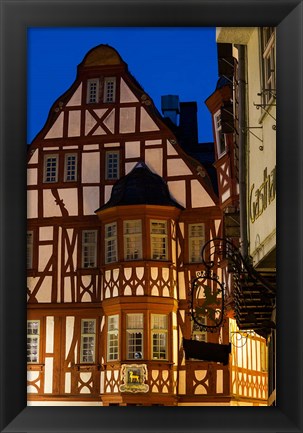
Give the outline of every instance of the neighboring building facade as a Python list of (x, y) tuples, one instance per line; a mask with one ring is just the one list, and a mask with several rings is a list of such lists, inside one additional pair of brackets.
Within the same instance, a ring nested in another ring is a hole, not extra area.
[(29, 148), (28, 161), (28, 319), (27, 339), (28, 349), (28, 405), (209, 405), (230, 404), (230, 378), (228, 365), (200, 360), (185, 360), (182, 344), (183, 337), (217, 343), (229, 343), (228, 327), (225, 322), (220, 334), (208, 334), (193, 327), (188, 312), (188, 293), (193, 279), (201, 268), (201, 248), (206, 241), (221, 234), (222, 213), (209, 176), (201, 163), (186, 154), (148, 96), (129, 73), (125, 63), (114, 49), (101, 44), (89, 52), (79, 66), (76, 81), (53, 105), (46, 123)]
[[(232, 239), (248, 265), (249, 271), (235, 272), (236, 284), (233, 297), (236, 325), (243, 332), (253, 330), (256, 335), (266, 340), (268, 350), (262, 354), (261, 369), (268, 369), (268, 405), (276, 405), (275, 375), (276, 375), (275, 349), (276, 333), (275, 327), (276, 265), (276, 69), (275, 46), (275, 27), (254, 28), (230, 28), (218, 27), (217, 38), (219, 57), (219, 71), (227, 78), (224, 96), (230, 91), (225, 100), (231, 97), (233, 102), (232, 111), (233, 122), (225, 114), (225, 121), (234, 127), (232, 133), (236, 158), (234, 166), (238, 167), (237, 176), (239, 196), (238, 204), (232, 201), (234, 227), (231, 227), (228, 206), (225, 210), (223, 231), (228, 239)], [(225, 192), (222, 185), (221, 203), (224, 208)], [(215, 163), (221, 168), (223, 164), (219, 160)]]

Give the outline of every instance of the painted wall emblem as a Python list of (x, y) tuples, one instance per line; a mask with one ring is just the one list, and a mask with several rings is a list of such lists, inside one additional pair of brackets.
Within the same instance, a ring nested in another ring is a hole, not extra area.
[(147, 364), (122, 364), (121, 369), (122, 385), (120, 385), (119, 389), (121, 392), (144, 393), (148, 392), (150, 386), (145, 383), (147, 376)]

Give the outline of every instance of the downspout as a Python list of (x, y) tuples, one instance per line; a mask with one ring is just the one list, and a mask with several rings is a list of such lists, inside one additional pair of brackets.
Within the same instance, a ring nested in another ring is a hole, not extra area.
[(238, 53), (238, 77), (239, 99), (239, 194), (240, 216), (240, 226), (241, 248), (241, 253), (244, 258), (247, 258), (248, 254), (248, 231), (247, 224), (248, 226), (247, 207), (247, 191), (246, 187), (247, 161), (246, 130), (246, 120), (245, 116), (246, 112), (246, 79), (245, 74), (246, 70), (245, 65), (245, 54), (246, 50), (244, 45), (237, 45)]

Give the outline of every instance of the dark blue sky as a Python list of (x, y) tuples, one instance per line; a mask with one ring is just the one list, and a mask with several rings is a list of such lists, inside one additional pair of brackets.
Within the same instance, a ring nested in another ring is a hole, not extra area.
[(128, 65), (129, 70), (153, 100), (157, 108), (161, 113), (161, 95), (171, 94), (179, 96), (181, 102), (197, 101), (198, 105), (198, 116), (199, 142), (213, 141), (210, 114), (204, 102), (210, 94), (214, 92), (218, 77), (217, 66), (217, 55), (215, 37), (215, 28), (175, 27), (145, 27), (141, 28), (137, 27), (101, 27), (99, 28), (29, 28), (28, 33), (28, 141), (29, 144), (44, 125), (51, 107), (55, 100), (69, 88), (76, 78), (77, 66), (81, 62), (88, 51), (99, 44), (109, 44), (118, 51), (122, 58)]

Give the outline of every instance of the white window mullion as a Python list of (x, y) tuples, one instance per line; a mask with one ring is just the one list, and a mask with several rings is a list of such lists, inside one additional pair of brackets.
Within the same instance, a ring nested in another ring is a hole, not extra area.
[(38, 320), (28, 320), (27, 323), (27, 363), (38, 363), (39, 361), (40, 336), (40, 321)]
[(95, 363), (96, 334), (96, 319), (81, 319), (81, 339), (80, 362), (83, 363)]

